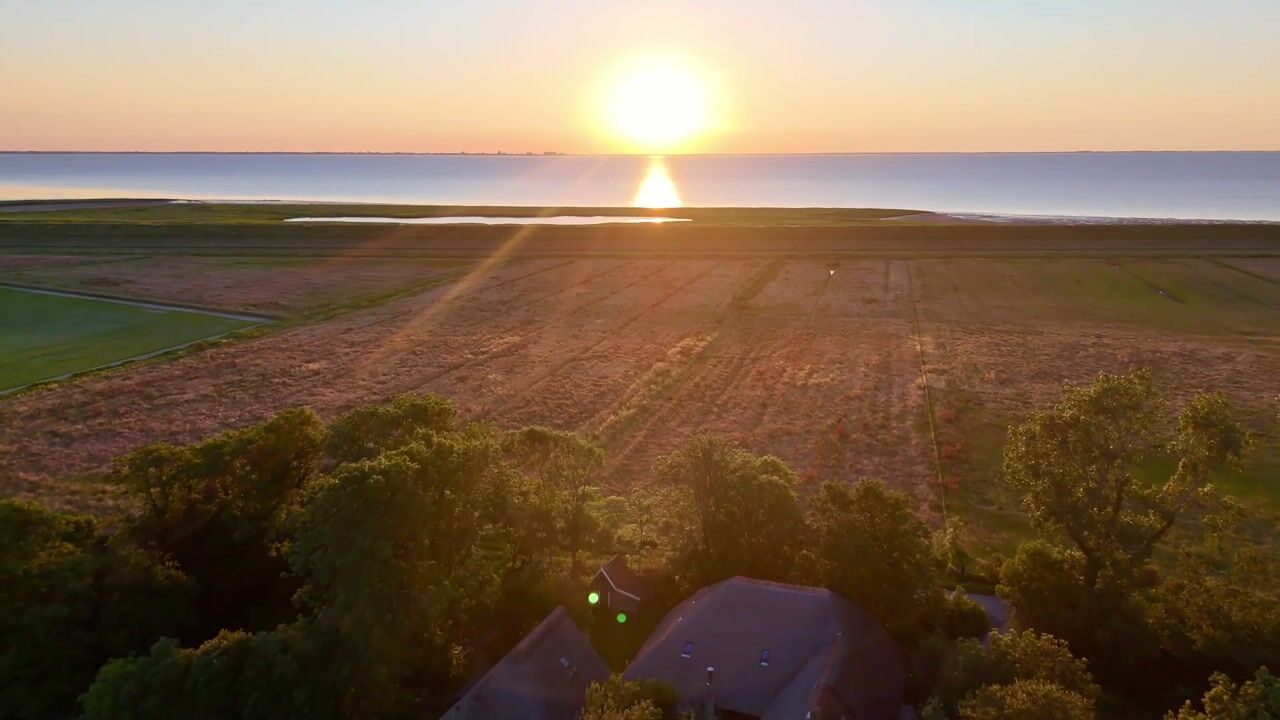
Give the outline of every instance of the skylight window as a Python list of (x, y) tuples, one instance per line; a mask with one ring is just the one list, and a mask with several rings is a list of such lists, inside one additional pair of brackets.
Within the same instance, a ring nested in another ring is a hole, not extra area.
[(681, 656), (683, 658), (691, 658), (693, 654), (694, 650), (694, 642), (685, 642), (682, 649)]
[(763, 668), (769, 666), (770, 659), (771, 655), (771, 650), (767, 648), (761, 651), (760, 660), (760, 664)]

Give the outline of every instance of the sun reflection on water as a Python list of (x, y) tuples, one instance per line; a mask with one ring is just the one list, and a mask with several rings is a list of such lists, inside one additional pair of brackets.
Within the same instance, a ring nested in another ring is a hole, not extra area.
[(633, 200), (633, 205), (641, 208), (660, 209), (677, 208), (682, 206), (682, 202), (675, 184), (667, 170), (662, 158), (654, 157), (650, 161), (647, 171), (638, 188)]

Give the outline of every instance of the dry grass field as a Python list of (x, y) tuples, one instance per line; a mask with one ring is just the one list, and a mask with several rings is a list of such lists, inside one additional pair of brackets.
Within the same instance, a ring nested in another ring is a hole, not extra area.
[[(607, 485), (619, 490), (645, 479), (654, 459), (698, 431), (724, 434), (757, 451), (778, 454), (795, 468), (807, 493), (821, 480), (876, 476), (914, 495), (927, 518), (963, 517), (978, 541), (1003, 547), (1023, 529), (1021, 515), (997, 478), (1006, 427), (1034, 407), (1054, 400), (1065, 382), (1086, 382), (1099, 372), (1152, 367), (1162, 387), (1181, 397), (1202, 388), (1226, 391), (1259, 436), (1259, 451), (1246, 471), (1218, 479), (1231, 493), (1260, 508), (1280, 509), (1280, 460), (1276, 424), (1280, 374), (1280, 228), (1265, 226), (1032, 226), (905, 224), (865, 211), (699, 209), (683, 226), (571, 228), (289, 226), (279, 221), (300, 208), (209, 204), (9, 216), (0, 226), (0, 281), (277, 315), (285, 320), (248, 336), (0, 398), (0, 491), (77, 509), (109, 510), (116, 497), (96, 476), (114, 457), (149, 441), (187, 442), (259, 421), (282, 408), (309, 405), (325, 416), (405, 391), (438, 392), (453, 399), (465, 415), (511, 427), (535, 423), (588, 432), (608, 449)], [(457, 208), (379, 208), (376, 213), (455, 213)], [(502, 207), (500, 214), (530, 214), (538, 209)]]
[[(1206, 387), (1225, 390), (1272, 445), (1280, 372), (1280, 287), (1264, 275), (1275, 263), (1234, 257), (1231, 265), (1203, 259), (831, 258), (528, 258), (456, 268), (335, 258), (273, 268), (284, 276), (264, 291), (264, 264), (241, 267), (234, 258), (175, 257), (72, 267), (57, 277), (124, 277), (167, 299), (232, 304), (276, 295), (295, 303), (333, 278), (373, 278), (392, 285), (447, 270), (436, 284), (389, 302), (164, 361), (140, 364), (0, 400), (0, 472), (4, 493), (37, 497), (65, 507), (100, 509), (112, 504), (111, 490), (79, 477), (104, 467), (113, 457), (149, 441), (185, 442), (260, 420), (279, 409), (307, 404), (328, 417), (352, 405), (407, 391), (434, 391), (455, 399), (464, 414), (510, 426), (537, 423), (591, 432), (610, 450), (609, 483), (618, 489), (644, 479), (654, 459), (697, 431), (717, 432), (788, 460), (806, 483), (874, 475), (915, 494), (923, 511), (935, 519), (945, 501), (985, 529), (1004, 531), (1012, 514), (994, 476), (1003, 429), (1027, 409), (1055, 398), (1063, 382), (1085, 382), (1098, 372), (1151, 366), (1163, 386), (1185, 393)], [(1231, 487), (1242, 497), (1280, 504), (1275, 454), (1263, 451), (1257, 465)], [(927, 377), (937, 429), (936, 449), (924, 393)]]
[[(0, 255), (0, 273), (6, 273), (52, 267), (66, 267), (84, 263), (97, 264), (106, 261), (119, 260), (115, 258), (106, 258), (89, 256), (85, 257), (73, 255), (29, 255), (16, 254), (12, 255)], [(7, 279), (4, 275), (0, 275), (0, 280)]]
[(912, 260), (915, 293), (938, 424), (939, 460), (953, 511), (968, 518), (973, 533), (1003, 547), (1025, 522), (1014, 501), (997, 480), (1000, 449), (1008, 426), (1033, 407), (1053, 402), (1065, 382), (1084, 383), (1099, 372), (1125, 372), (1138, 367), (1152, 368), (1159, 386), (1177, 402), (1198, 391), (1223, 390), (1260, 438), (1252, 465), (1244, 472), (1217, 480), (1237, 497), (1270, 509), (1280, 508), (1280, 455), (1277, 451), (1276, 419), (1280, 401), (1280, 286), (1202, 258), (1125, 260), (1058, 259), (1051, 262), (1020, 260)]
[(40, 256), (26, 256), (8, 265), (0, 258), (0, 270), (13, 270), (0, 275), (0, 281), (150, 300), (174, 302), (230, 310), (287, 315), (354, 302), (426, 283), (467, 263), (463, 261), (411, 258), (399, 260), (336, 257), (186, 256), (86, 257), (79, 259), (51, 256), (48, 263), (40, 263)]

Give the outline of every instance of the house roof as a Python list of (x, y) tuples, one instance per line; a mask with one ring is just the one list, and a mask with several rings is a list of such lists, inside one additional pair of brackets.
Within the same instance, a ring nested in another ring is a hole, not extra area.
[(492, 668), (443, 716), (442, 720), (521, 718), (533, 720), (573, 720), (583, 707), (589, 683), (607, 680), (610, 675), (609, 669), (563, 607), (558, 607)]
[(736, 577), (701, 590), (667, 614), (623, 675), (628, 679), (655, 678), (671, 684), (682, 703), (701, 704), (708, 698), (707, 667), (715, 667), (712, 699), (717, 708), (763, 718), (803, 718), (810, 709), (837, 702), (842, 713), (861, 719), (897, 718), (906, 676), (901, 652), (875, 618), (828, 590)]
[(639, 602), (644, 593), (644, 583), (627, 565), (624, 558), (620, 555), (615, 555), (598, 570), (593, 581), (602, 579), (614, 589)]

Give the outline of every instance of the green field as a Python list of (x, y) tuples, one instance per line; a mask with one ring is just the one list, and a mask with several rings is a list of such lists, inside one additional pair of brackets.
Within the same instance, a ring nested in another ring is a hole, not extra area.
[(123, 361), (253, 325), (250, 321), (177, 310), (154, 309), (96, 299), (47, 295), (8, 288), (0, 288), (0, 391), (6, 390)]

